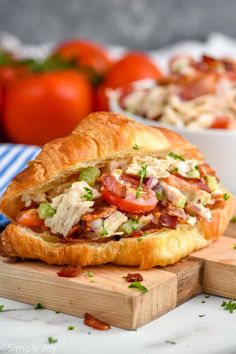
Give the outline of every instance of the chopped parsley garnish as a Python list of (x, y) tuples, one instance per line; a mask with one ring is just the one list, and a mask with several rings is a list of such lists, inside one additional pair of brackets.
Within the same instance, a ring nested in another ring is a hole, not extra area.
[(226, 192), (223, 196), (224, 200), (227, 201), (230, 197), (231, 196), (227, 193)]
[(86, 187), (84, 187), (85, 192), (86, 192), (83, 196), (87, 201), (91, 201), (93, 198), (93, 193), (91, 189)]
[(173, 152), (170, 152), (168, 156), (176, 160), (185, 161), (184, 157), (183, 159), (183, 156), (180, 155)]
[(136, 193), (136, 199), (140, 198), (142, 195), (142, 193), (143, 189), (141, 185), (137, 188)]
[(87, 276), (91, 278), (92, 277), (94, 277), (94, 273), (90, 271), (88, 271), (87, 274)]
[(140, 178), (140, 184), (142, 184), (144, 179), (145, 177), (146, 179), (147, 173), (147, 164), (143, 165), (142, 165), (141, 169), (138, 174)]
[(175, 341), (167, 340), (166, 339), (165, 343), (175, 345), (177, 343)]
[(233, 249), (236, 249), (236, 244), (234, 244)]
[(236, 311), (236, 302), (233, 302), (233, 300), (229, 300), (228, 302), (224, 301), (223, 302), (221, 305), (222, 308), (223, 306), (224, 310), (225, 310), (229, 312), (229, 313), (233, 313), (233, 311)]
[(44, 307), (41, 303), (37, 303), (34, 307), (35, 311), (36, 310), (44, 309)]
[(102, 220), (101, 228), (100, 231), (100, 235), (103, 236), (107, 236), (108, 234), (108, 232), (105, 227), (104, 220)]
[(203, 315), (198, 315), (198, 317), (205, 317), (205, 314), (201, 314)]
[(236, 215), (234, 215), (231, 220), (232, 223), (236, 223)]
[(50, 336), (49, 338), (48, 336), (48, 343), (50, 344), (54, 344), (58, 342), (58, 340), (57, 339)]
[(139, 146), (136, 144), (134, 144), (133, 149), (138, 150), (139, 150)]
[(135, 288), (142, 292), (143, 293), (149, 292), (148, 291), (148, 289), (138, 281), (135, 281), (133, 282), (127, 287), (131, 288)]
[(147, 176), (147, 164), (144, 165), (143, 164), (138, 174), (140, 178), (139, 187), (137, 188), (136, 195), (136, 199), (140, 198), (142, 194), (143, 189), (142, 186), (144, 178), (148, 177)]
[(76, 327), (69, 325), (71, 326), (68, 326), (67, 330), (74, 330), (75, 328)]
[(3, 312), (4, 310), (4, 305), (0, 305), (0, 312)]

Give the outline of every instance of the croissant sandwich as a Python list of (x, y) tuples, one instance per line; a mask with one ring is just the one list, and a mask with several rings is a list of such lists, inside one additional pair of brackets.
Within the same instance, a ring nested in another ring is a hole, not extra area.
[(0, 209), (12, 222), (4, 231), (1, 238), (1, 246), (6, 256), (41, 260), (53, 265), (97, 265), (109, 262), (119, 265), (136, 266), (146, 269), (156, 266), (165, 266), (176, 262), (193, 251), (207, 246), (224, 232), (233, 212), (233, 198), (221, 185), (213, 170), (205, 163), (201, 154), (197, 149), (177, 134), (166, 129), (147, 127), (118, 114), (112, 113), (100, 112), (91, 114), (83, 120), (71, 135), (46, 144), (35, 160), (31, 161), (26, 169), (15, 177), (5, 192), (0, 203)]

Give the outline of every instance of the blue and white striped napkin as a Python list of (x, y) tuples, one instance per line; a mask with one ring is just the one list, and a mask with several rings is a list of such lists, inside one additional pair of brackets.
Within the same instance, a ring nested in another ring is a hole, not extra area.
[[(33, 159), (37, 155), (41, 148), (34, 146), (21, 145), (7, 144), (0, 144), (0, 197), (4, 191), (7, 187), (9, 183), (15, 176), (17, 174), (26, 167), (27, 162)], [(0, 213), (0, 228), (5, 227), (8, 223), (7, 218)]]

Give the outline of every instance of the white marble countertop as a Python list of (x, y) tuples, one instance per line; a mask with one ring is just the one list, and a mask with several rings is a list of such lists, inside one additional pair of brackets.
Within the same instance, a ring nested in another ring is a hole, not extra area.
[[(130, 331), (114, 328), (109, 331), (100, 332), (84, 325), (81, 319), (47, 310), (35, 310), (32, 306), (14, 301), (0, 298), (0, 305), (4, 305), (4, 311), (0, 313), (0, 353), (20, 353), (93, 354), (121, 354), (131, 353), (140, 354), (171, 354), (236, 354), (236, 311), (232, 314), (222, 309), (221, 305), (224, 299), (213, 296), (206, 298), (200, 295), (182, 305), (156, 320), (135, 331)], [(47, 344), (50, 336), (58, 340), (56, 344)], [(67, 326), (75, 326), (74, 330), (69, 331)]]

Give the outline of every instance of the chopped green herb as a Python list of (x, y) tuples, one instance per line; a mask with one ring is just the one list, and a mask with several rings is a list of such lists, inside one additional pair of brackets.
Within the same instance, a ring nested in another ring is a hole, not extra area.
[(140, 169), (138, 176), (139, 174), (140, 180), (140, 186), (143, 182), (144, 178), (148, 177), (147, 176), (147, 164), (143, 165), (142, 164), (141, 171)]
[(57, 339), (50, 336), (49, 338), (48, 336), (48, 343), (50, 344), (54, 344), (58, 342), (58, 340)]
[(142, 195), (142, 193), (143, 189), (141, 185), (137, 188), (136, 193), (136, 199), (140, 198)]
[(125, 233), (126, 234), (130, 234), (134, 231), (136, 231), (139, 227), (139, 222), (138, 220), (130, 219), (129, 220), (122, 224), (120, 228), (118, 229), (121, 231)]
[(86, 187), (84, 187), (85, 192), (87, 192), (83, 195), (83, 199), (84, 197), (87, 201), (91, 201), (93, 198), (93, 193), (91, 189)]
[(4, 305), (0, 305), (0, 312), (3, 312), (4, 310)]
[(76, 327), (69, 325), (71, 326), (68, 326), (67, 330), (74, 330), (75, 328)]
[(198, 317), (205, 317), (205, 314), (201, 314), (203, 315), (198, 315)]
[(232, 223), (236, 223), (236, 215), (232, 217), (231, 221)]
[(167, 340), (166, 339), (165, 343), (175, 345), (177, 343), (175, 341)]
[(97, 167), (93, 166), (88, 166), (88, 167), (83, 169), (80, 173), (79, 177), (79, 181), (85, 181), (91, 186), (93, 186), (95, 183), (97, 179), (100, 175), (100, 171)]
[(131, 288), (135, 288), (142, 292), (143, 293), (149, 292), (148, 291), (148, 289), (138, 281), (135, 281), (133, 282), (127, 287)]
[(105, 227), (104, 220), (102, 220), (101, 228), (100, 231), (100, 235), (103, 236), (107, 236), (108, 234), (108, 232)]
[(231, 196), (227, 193), (226, 192), (223, 196), (224, 200), (227, 201), (230, 197)]
[(236, 249), (236, 244), (234, 244), (233, 249)]
[(222, 308), (223, 306), (224, 310), (225, 310), (229, 312), (230, 313), (234, 313), (232, 312), (236, 310), (236, 302), (233, 302), (233, 300), (229, 300), (228, 302), (224, 301), (223, 302), (221, 305)]
[(209, 298), (210, 296), (211, 295), (205, 294), (205, 298)]
[(143, 189), (142, 186), (144, 178), (148, 177), (147, 176), (147, 164), (144, 165), (143, 164), (138, 174), (140, 178), (139, 187), (137, 188), (136, 195), (136, 199), (140, 198), (142, 194)]
[(138, 238), (137, 239), (138, 242), (142, 241), (142, 237), (140, 237)]
[(204, 300), (200, 303), (206, 303), (206, 301)]
[(37, 303), (34, 307), (35, 311), (36, 310), (44, 309), (44, 307), (41, 303)]
[(168, 156), (176, 160), (185, 161), (185, 160), (182, 155), (177, 154), (173, 152), (170, 152)]
[(92, 277), (94, 277), (94, 273), (90, 271), (88, 271), (87, 274), (87, 276), (91, 278)]
[(39, 204), (38, 212), (39, 216), (40, 219), (44, 219), (52, 217), (56, 212), (56, 210), (52, 207), (50, 203), (46, 202)]
[(179, 168), (175, 167), (173, 169), (172, 167), (171, 173), (175, 173), (173, 174), (178, 173), (178, 169)]
[(133, 149), (138, 150), (139, 150), (139, 146), (136, 144), (134, 144)]

